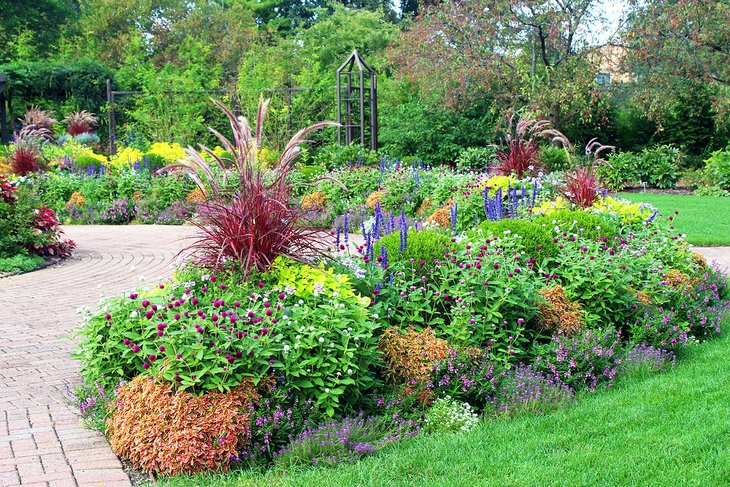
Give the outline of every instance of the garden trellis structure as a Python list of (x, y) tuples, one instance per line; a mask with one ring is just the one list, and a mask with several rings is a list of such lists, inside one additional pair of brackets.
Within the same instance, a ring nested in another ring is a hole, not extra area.
[(337, 108), (337, 121), (340, 125), (338, 132), (338, 143), (347, 145), (358, 143), (364, 147), (369, 140), (371, 150), (376, 151), (378, 143), (377, 136), (378, 129), (377, 110), (377, 79), (374, 71), (355, 49), (345, 62), (337, 69), (336, 76)]

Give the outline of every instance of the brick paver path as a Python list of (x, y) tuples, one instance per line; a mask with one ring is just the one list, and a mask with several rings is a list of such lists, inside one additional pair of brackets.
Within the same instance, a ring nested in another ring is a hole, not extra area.
[[(68, 405), (66, 388), (78, 384), (78, 364), (69, 357), (74, 345), (69, 333), (81, 322), (75, 308), (83, 305), (92, 306), (98, 301), (100, 286), (107, 296), (140, 286), (139, 275), (145, 276), (148, 281), (170, 275), (173, 261), (184, 241), (194, 230), (188, 227), (154, 226), (68, 226), (65, 232), (79, 244), (74, 258), (57, 267), (0, 279), (0, 455), (0, 486), (26, 485), (51, 486), (129, 486), (130, 482), (102, 434), (83, 428), (73, 408)], [(730, 250), (726, 248), (697, 249), (726, 269), (730, 269)]]
[(75, 411), (68, 403), (66, 388), (79, 384), (78, 364), (69, 357), (75, 343), (69, 335), (82, 321), (75, 309), (83, 305), (94, 307), (100, 295), (99, 284), (107, 296), (140, 286), (139, 275), (151, 280), (170, 275), (173, 260), (192, 229), (188, 227), (156, 226), (68, 226), (65, 233), (79, 244), (74, 258), (56, 267), (0, 279), (0, 486), (28, 485), (49, 486), (127, 486), (131, 484), (103, 435), (82, 427)]

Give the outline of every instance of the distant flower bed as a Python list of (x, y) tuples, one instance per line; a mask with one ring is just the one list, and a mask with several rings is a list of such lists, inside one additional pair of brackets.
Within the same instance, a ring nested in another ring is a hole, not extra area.
[(74, 242), (63, 238), (63, 233), (59, 227), (60, 223), (54, 211), (43, 204), (39, 196), (25, 187), (20, 186), (0, 174), (0, 253), (0, 272), (13, 272), (31, 270), (48, 258), (64, 259), (70, 256), (75, 246)]

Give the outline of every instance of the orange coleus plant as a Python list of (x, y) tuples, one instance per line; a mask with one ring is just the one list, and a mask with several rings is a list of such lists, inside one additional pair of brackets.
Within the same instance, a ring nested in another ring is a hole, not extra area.
[(544, 324), (548, 330), (554, 333), (559, 331), (567, 333), (573, 333), (580, 330), (584, 324), (584, 319), (582, 310), (579, 304), (571, 301), (567, 298), (564, 288), (558, 285), (548, 288), (544, 288), (539, 291), (540, 296), (544, 299), (539, 304), (539, 310)]
[(248, 440), (250, 432), (249, 423), (249, 404), (258, 398), (252, 383), (248, 381), (227, 393), (208, 393), (200, 397), (183, 391), (173, 392), (169, 385), (159, 382), (151, 376), (139, 376), (120, 388), (107, 428), (111, 447), (121, 458), (130, 461), (135, 467), (151, 473), (167, 475), (191, 474), (202, 471), (224, 471), (228, 469), (230, 460)]
[(419, 332), (412, 327), (402, 334), (397, 328), (388, 328), (380, 338), (378, 347), (381, 351), (386, 369), (384, 373), (385, 377), (392, 383), (408, 384), (414, 382), (420, 382), (427, 379), (434, 363), (445, 359), (451, 351), (447, 341), (436, 337), (432, 328), (427, 328)]

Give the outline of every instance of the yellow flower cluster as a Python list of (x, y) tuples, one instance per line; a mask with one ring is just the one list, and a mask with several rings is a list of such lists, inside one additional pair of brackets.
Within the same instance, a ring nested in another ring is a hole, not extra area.
[(517, 184), (517, 179), (511, 176), (506, 176), (500, 175), (491, 177), (485, 181), (481, 182), (478, 187), (482, 192), (485, 187), (489, 187), (489, 197), (494, 197), (498, 189), (502, 188), (502, 193), (506, 196), (508, 187), (513, 187)]
[(147, 153), (157, 155), (163, 158), (168, 163), (172, 164), (187, 156), (181, 145), (177, 143), (173, 143), (157, 142), (158, 143), (153, 143)]
[(533, 214), (543, 214), (548, 215), (553, 214), (560, 210), (569, 209), (570, 204), (563, 196), (557, 196), (554, 200), (546, 201), (532, 209)]
[(129, 147), (126, 147), (116, 153), (111, 159), (111, 165), (115, 167), (121, 167), (130, 166), (134, 164), (135, 162), (143, 160), (144, 154), (143, 152), (137, 149)]

